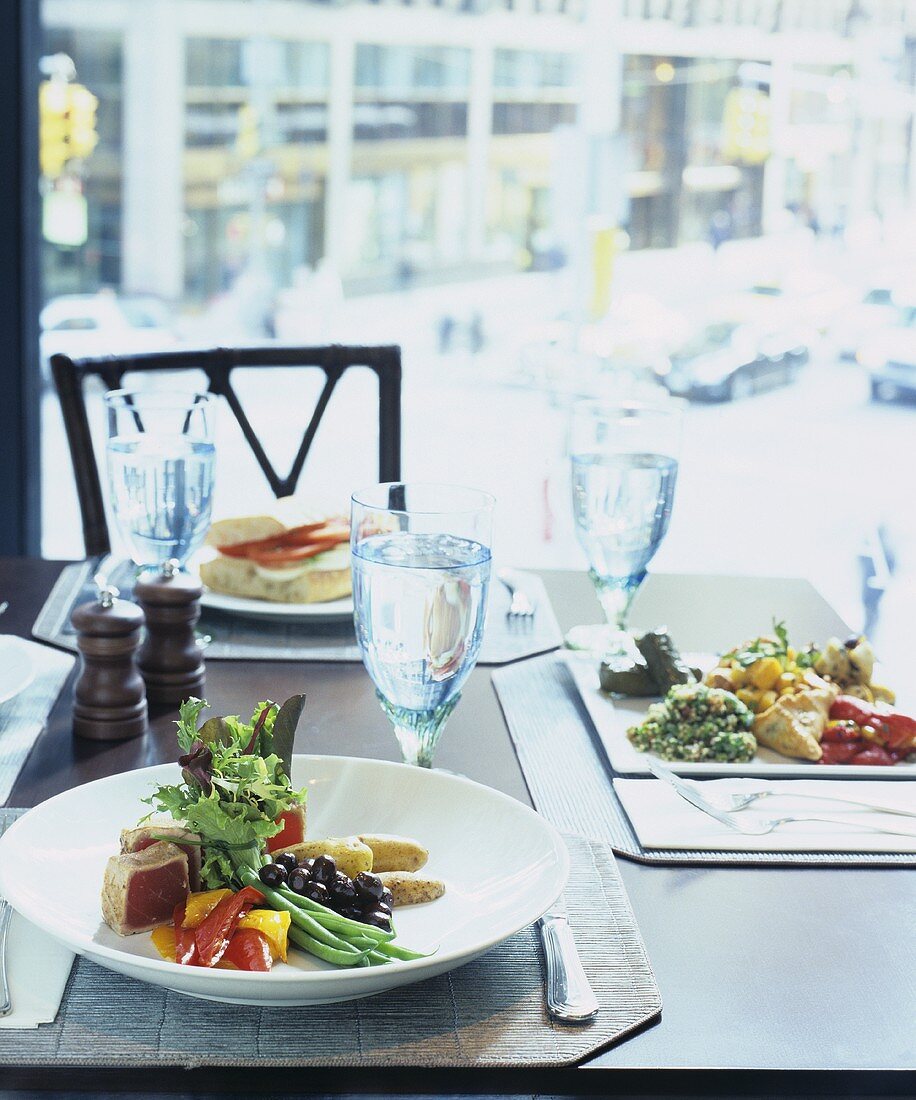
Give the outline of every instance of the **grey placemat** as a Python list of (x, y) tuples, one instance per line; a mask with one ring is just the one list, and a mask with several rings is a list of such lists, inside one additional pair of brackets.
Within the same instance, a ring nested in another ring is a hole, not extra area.
[[(198, 629), (212, 638), (206, 649), (206, 659), (360, 662), (360, 656), (351, 621), (296, 623), (246, 618), (204, 608)], [(534, 574), (520, 573), (527, 591), (537, 604), (533, 618), (508, 618), (509, 594), (495, 579), (490, 588), (490, 603), (479, 664), (499, 665), (556, 649), (562, 642), (562, 635), (542, 580)], [(65, 566), (31, 629), (34, 637), (63, 648), (75, 651), (75, 635), (69, 622), (73, 607), (94, 597), (92, 578), (97, 569), (98, 558)], [(133, 568), (123, 564), (109, 576), (126, 598), (130, 598)]]
[(16, 696), (0, 705), (0, 805), (6, 801), (37, 739), (43, 731), (47, 719), (74, 664), (74, 657), (23, 639), (22, 644), (32, 662), (35, 672), (33, 681)]
[(542, 954), (536, 929), (527, 928), (474, 962), (434, 979), (366, 999), (306, 1008), (262, 1008), (220, 1004), (187, 997), (114, 974), (82, 958), (76, 960), (56, 1022), (28, 1031), (0, 1031), (0, 1064), (103, 1067), (298, 1066), (543, 1067), (575, 1064), (659, 1015), (662, 1002), (613, 856), (606, 845), (567, 836), (573, 869), (566, 895), (570, 921), (585, 969), (601, 1005), (598, 1017), (588, 1025), (570, 1026), (551, 1021), (544, 1008)]
[(533, 802), (540, 813), (562, 830), (572, 830), (609, 843), (619, 856), (646, 864), (708, 864), (742, 866), (781, 865), (894, 867), (916, 864), (916, 855), (888, 853), (746, 852), (647, 849), (641, 846), (611, 783), (615, 776), (563, 658), (555, 653), (493, 671), (492, 678)]

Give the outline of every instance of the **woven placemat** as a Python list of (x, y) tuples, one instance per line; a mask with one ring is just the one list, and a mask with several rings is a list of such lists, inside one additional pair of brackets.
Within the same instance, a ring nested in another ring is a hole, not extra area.
[[(575, 1064), (629, 1034), (661, 1012), (661, 1000), (634, 917), (610, 848), (577, 836), (567, 836), (573, 869), (565, 896), (570, 920), (582, 961), (601, 1007), (597, 1019), (585, 1025), (563, 1025), (549, 1018), (544, 1007), (544, 965), (537, 929), (528, 927), (478, 960), (431, 980), (366, 999), (312, 1007), (263, 1008), (221, 1004), (187, 997), (115, 974), (79, 957), (73, 968), (56, 1022), (28, 1031), (0, 1031), (0, 1064), (95, 1067), (299, 1066), (548, 1067)], [(23, 812), (0, 809), (0, 815)]]
[(562, 655), (552, 654), (493, 671), (492, 679), (533, 803), (541, 814), (561, 830), (572, 830), (609, 843), (616, 854), (637, 862), (651, 864), (690, 864), (742, 866), (777, 865), (840, 867), (892, 867), (916, 864), (916, 854), (893, 853), (747, 852), (645, 849), (640, 843), (611, 783), (616, 774), (611, 767)]
[[(330, 661), (359, 663), (361, 659), (351, 620), (302, 622), (247, 618), (204, 607), (198, 627), (199, 633), (211, 637), (206, 649), (206, 660)], [(508, 617), (509, 592), (495, 580), (490, 587), (488, 615), (479, 662), (483, 665), (500, 665), (553, 650), (562, 644), (562, 634), (542, 580), (534, 574), (520, 573), (526, 591), (536, 603), (535, 615), (526, 619)], [(64, 566), (32, 628), (33, 637), (74, 652), (77, 640), (69, 619), (74, 607), (95, 597), (93, 577), (98, 568), (99, 558)], [(133, 566), (123, 562), (109, 574), (124, 598), (130, 599), (133, 582)]]
[(32, 682), (17, 695), (0, 705), (0, 805), (6, 801), (36, 741), (44, 729), (46, 721), (74, 664), (74, 657), (23, 639), (21, 643), (33, 666), (34, 676)]

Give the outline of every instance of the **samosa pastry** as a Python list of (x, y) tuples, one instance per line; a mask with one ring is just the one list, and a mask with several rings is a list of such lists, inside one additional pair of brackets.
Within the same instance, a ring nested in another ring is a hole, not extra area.
[(805, 676), (806, 688), (794, 694), (780, 697), (775, 704), (755, 717), (753, 731), (758, 742), (786, 756), (816, 761), (822, 757), (820, 741), (827, 723), (830, 706), (838, 693), (837, 688), (809, 671)]

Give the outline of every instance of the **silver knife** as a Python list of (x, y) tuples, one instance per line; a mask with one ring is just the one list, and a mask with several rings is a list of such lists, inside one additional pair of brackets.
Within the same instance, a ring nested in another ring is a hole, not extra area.
[[(12, 999), (7, 974), (6, 961), (7, 939), (12, 910), (8, 902), (0, 895), (0, 1018), (7, 1016), (12, 1012)], [(0, 837), (15, 819), (0, 812)]]
[(567, 918), (565, 902), (562, 897), (538, 922), (546, 961), (547, 977), (546, 1000), (549, 1014), (558, 1020), (569, 1023), (587, 1022), (595, 1018), (599, 1010), (599, 1005), (581, 963)]
[(733, 829), (736, 827), (734, 817), (709, 803), (693, 786), (685, 782), (673, 772), (656, 760), (647, 756), (645, 763), (655, 777), (667, 783), (674, 788), (678, 794), (695, 807), (724, 824)]

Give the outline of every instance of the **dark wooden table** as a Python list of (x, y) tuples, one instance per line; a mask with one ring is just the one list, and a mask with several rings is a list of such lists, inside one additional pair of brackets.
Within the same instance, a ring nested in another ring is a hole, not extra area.
[[(518, 1072), (338, 1071), (308, 1075), (268, 1071), (273, 1091), (392, 1093), (500, 1093), (654, 1095), (916, 1095), (916, 877), (908, 870), (649, 868), (621, 860), (620, 865), (665, 1002), (661, 1021), (592, 1059), (583, 1069), (531, 1074)], [(222, 713), (247, 712), (253, 700), (304, 691), (310, 696), (296, 750), (396, 759), (395, 742), (361, 665), (219, 661), (208, 664), (207, 696)], [(116, 772), (174, 759), (174, 712), (156, 714), (146, 739), (108, 746), (74, 741), (70, 728), (71, 691), (66, 687), (8, 802), (27, 807), (73, 785)], [(475, 670), (444, 735), (436, 761), (529, 802), (526, 787), (486, 669)], [(264, 1090), (266, 1076), (222, 1071), (178, 1074), (68, 1072), (57, 1080), (44, 1069), (0, 1069), (0, 1096), (14, 1088), (76, 1087), (97, 1093), (108, 1087), (179, 1092)], [(26, 636), (60, 566), (50, 562), (0, 559), (0, 597), (11, 601), (1, 629)], [(599, 617), (588, 581), (577, 573), (547, 573), (544, 577), (563, 628)], [(655, 594), (668, 595), (660, 578)]]

